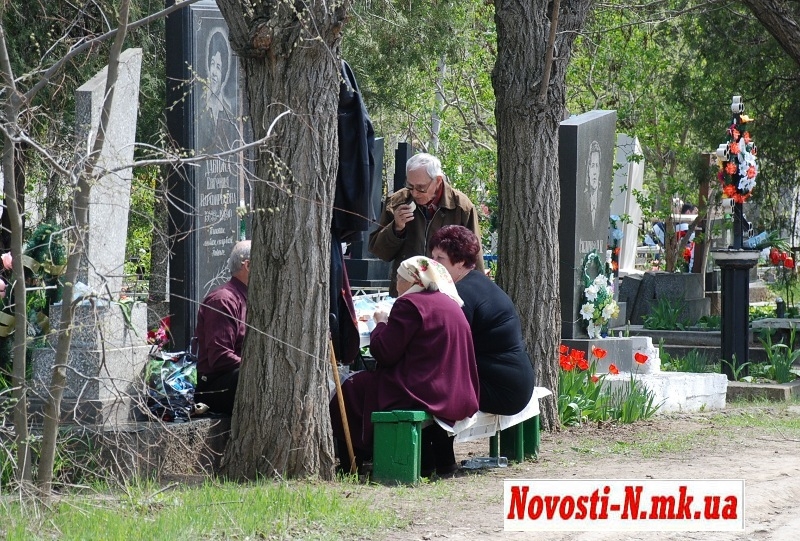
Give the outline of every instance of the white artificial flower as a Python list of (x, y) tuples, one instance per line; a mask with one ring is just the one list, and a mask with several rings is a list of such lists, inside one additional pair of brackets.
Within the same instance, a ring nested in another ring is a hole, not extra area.
[(582, 307), (580, 311), (580, 315), (582, 316), (584, 320), (591, 320), (593, 315), (594, 309), (594, 305), (590, 303), (585, 303)]
[(598, 291), (600, 288), (604, 288), (606, 287), (608, 283), (607, 278), (604, 274), (600, 274), (594, 279), (593, 284), (598, 287)]
[(612, 301), (602, 308), (602, 316), (605, 320), (609, 320), (614, 317), (614, 313), (617, 309), (617, 303)]
[(585, 294), (586, 298), (589, 302), (593, 302), (596, 300), (598, 292), (598, 288), (594, 283), (585, 289)]
[(743, 175), (740, 179), (738, 186), (738, 189), (745, 192), (749, 192), (755, 187), (756, 183), (754, 178), (750, 179)]
[(590, 322), (588, 326), (587, 331), (589, 338), (595, 338), (600, 336), (600, 328), (596, 326), (595, 325), (593, 321), (590, 321)]

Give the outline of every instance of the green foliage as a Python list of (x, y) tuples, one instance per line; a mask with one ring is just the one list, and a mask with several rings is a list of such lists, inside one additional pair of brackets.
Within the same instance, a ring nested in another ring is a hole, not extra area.
[(695, 349), (690, 350), (685, 356), (679, 357), (674, 357), (670, 355), (663, 349), (661, 349), (661, 367), (663, 371), (669, 371), (695, 373), (707, 373), (716, 371), (714, 364), (709, 362), (709, 360), (705, 354)]
[(742, 380), (743, 376), (742, 375), (747, 367), (752, 363), (748, 362), (740, 364), (737, 363), (735, 353), (731, 361), (725, 359), (721, 359), (721, 363), (729, 368), (733, 377), (734, 381), (738, 381)]
[(13, 499), (4, 503), (4, 539), (11, 541), (37, 539), (121, 540), (130, 539), (296, 539), (330, 541), (342, 539), (380, 539), (387, 531), (400, 526), (399, 521), (392, 510), (376, 509), (368, 497), (349, 497), (360, 490), (357, 486), (340, 487), (321, 484), (279, 482), (267, 480), (248, 484), (232, 483), (216, 484), (208, 483), (195, 487), (176, 484), (167, 488), (147, 483), (126, 486), (123, 491), (89, 495), (71, 494), (61, 495), (52, 506), (33, 506), (27, 499)]
[(622, 386), (616, 388), (607, 395), (602, 403), (603, 414), (624, 424), (629, 424), (641, 420), (646, 420), (653, 416), (660, 409), (660, 404), (656, 404), (654, 392), (648, 389), (631, 374), (629, 380)]
[(791, 326), (788, 344), (780, 343), (773, 344), (772, 339), (773, 333), (771, 329), (763, 329), (759, 339), (765, 350), (768, 360), (764, 367), (763, 372), (767, 378), (775, 381), (778, 383), (787, 383), (793, 381), (797, 378), (797, 374), (793, 370), (793, 364), (800, 356), (800, 350), (795, 348), (796, 328)]
[(666, 297), (661, 297), (655, 304), (651, 305), (650, 312), (644, 318), (644, 328), (652, 330), (684, 330), (687, 324), (680, 319), (684, 308), (684, 302), (681, 298), (675, 301)]
[(694, 326), (700, 330), (721, 330), (721, 316), (717, 315), (707, 315), (700, 318)]
[(563, 426), (575, 426), (587, 421), (602, 421), (607, 419), (598, 405), (604, 377), (596, 375), (596, 361), (593, 361), (587, 369), (581, 369), (577, 366), (567, 370), (562, 369), (559, 376), (558, 407), (560, 421)]
[(749, 313), (749, 320), (751, 323), (756, 320), (761, 319), (768, 318), (772, 318), (776, 317), (776, 309), (774, 305), (750, 305), (748, 313)]
[(155, 228), (154, 223), (154, 208), (157, 196), (156, 188), (161, 171), (156, 167), (149, 167), (141, 170), (136, 170), (133, 179), (131, 191), (131, 207), (126, 248), (125, 275), (141, 274), (148, 276), (151, 268), (151, 245)]

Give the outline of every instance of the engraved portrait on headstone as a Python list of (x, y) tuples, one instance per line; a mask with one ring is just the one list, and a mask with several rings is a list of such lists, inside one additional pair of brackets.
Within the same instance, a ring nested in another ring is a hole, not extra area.
[(231, 52), (228, 41), (227, 33), (224, 27), (219, 27), (212, 30), (207, 37), (205, 66), (206, 72), (203, 82), (204, 114), (210, 115), (213, 124), (217, 124), (221, 116), (231, 118), (232, 114), (230, 101), (226, 95), (226, 86), (228, 82), (232, 63)]
[(585, 192), (592, 224), (597, 228), (598, 202), (598, 197), (600, 186), (600, 165), (601, 153), (599, 141), (594, 140), (590, 145), (586, 171), (587, 170)]

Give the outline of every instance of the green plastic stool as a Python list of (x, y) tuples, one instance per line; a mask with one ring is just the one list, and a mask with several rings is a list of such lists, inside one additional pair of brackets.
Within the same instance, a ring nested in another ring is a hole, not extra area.
[(490, 456), (494, 457), (501, 456), (505, 456), (511, 460), (518, 462), (522, 462), (528, 458), (537, 458), (540, 445), (539, 416), (537, 415), (523, 422), (501, 431), (490, 439)]
[(371, 477), (373, 481), (384, 483), (417, 484), (420, 480), (421, 458), (421, 433), (424, 422), (432, 420), (432, 416), (424, 411), (416, 411), (397, 410), (388, 412), (373, 412), (371, 418), (374, 428), (373, 459), (373, 468)]

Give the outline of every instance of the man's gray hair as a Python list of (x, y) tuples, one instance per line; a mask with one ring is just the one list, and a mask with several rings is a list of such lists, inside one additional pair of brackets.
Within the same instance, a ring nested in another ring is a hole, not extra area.
[(238, 273), (242, 269), (244, 261), (249, 260), (250, 258), (251, 244), (250, 240), (238, 241), (233, 248), (229, 258), (229, 269), (232, 276)]
[(406, 173), (422, 168), (424, 168), (429, 178), (434, 179), (439, 176), (445, 177), (444, 176), (440, 160), (436, 157), (427, 153), (420, 153), (411, 157), (406, 164)]

